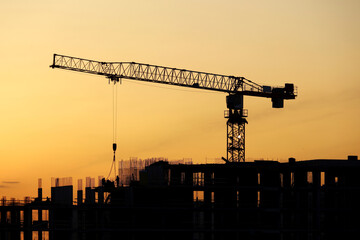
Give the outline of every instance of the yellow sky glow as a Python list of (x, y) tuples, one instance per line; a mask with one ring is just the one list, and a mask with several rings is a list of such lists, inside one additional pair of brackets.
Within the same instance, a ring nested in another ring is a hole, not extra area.
[[(245, 106), (249, 111), (246, 133), (246, 155), (248, 159), (271, 159), (285, 161), (289, 156), (301, 160), (319, 158), (343, 158), (360, 153), (360, 93), (360, 2), (356, 0), (248, 1), (239, 0), (217, 1), (164, 1), (91, 1), (36, 1), (16, 0), (0, 2), (1, 37), (0, 42), (0, 116), (0, 196), (21, 198), (26, 195), (36, 196), (37, 178), (43, 178), (44, 188), (49, 186), (51, 177), (64, 177), (71, 176), (75, 179), (108, 174), (112, 158), (112, 88), (104, 77), (49, 68), (54, 53), (104, 61), (133, 61), (229, 75), (242, 76), (264, 85), (282, 85), (289, 81), (298, 86), (299, 94), (297, 100), (285, 101), (285, 109), (272, 109), (270, 99), (245, 97)], [(226, 156), (226, 121), (222, 115), (226, 107), (224, 94), (173, 87), (124, 81), (118, 88), (118, 144), (117, 159), (127, 159), (132, 156), (142, 158), (163, 156), (171, 159), (192, 158), (195, 163), (203, 163), (205, 159)]]

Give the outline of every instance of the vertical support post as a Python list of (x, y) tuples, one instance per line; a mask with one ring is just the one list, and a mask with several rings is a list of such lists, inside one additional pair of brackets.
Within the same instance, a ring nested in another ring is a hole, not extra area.
[(40, 177), (38, 180), (38, 197), (37, 197), (39, 202), (42, 202), (43, 193), (42, 190), (42, 180)]
[[(38, 240), (42, 240), (42, 231), (41, 229), (43, 228), (43, 224), (42, 213), (43, 212), (41, 207), (40, 206), (37, 210), (38, 214), (38, 222), (40, 225), (41, 226), (39, 231), (38, 232)], [(40, 177), (38, 180), (38, 201), (41, 202), (42, 202), (42, 180)]]
[(77, 199), (77, 205), (81, 205), (83, 202), (83, 194), (82, 183), (82, 179), (78, 179), (78, 184)]

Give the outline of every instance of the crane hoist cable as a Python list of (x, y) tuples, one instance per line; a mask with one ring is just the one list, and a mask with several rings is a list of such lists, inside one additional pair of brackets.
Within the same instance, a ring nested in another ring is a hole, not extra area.
[(113, 152), (113, 160), (111, 166), (110, 171), (107, 177), (108, 180), (111, 174), (113, 168), (114, 170), (114, 179), (116, 179), (116, 158), (117, 142), (116, 144), (117, 132), (117, 88), (116, 81), (114, 81), (113, 88), (113, 95), (112, 99), (113, 103), (113, 142), (112, 146)]
[(114, 81), (113, 90), (113, 142), (116, 143), (117, 131), (117, 86), (115, 82)]

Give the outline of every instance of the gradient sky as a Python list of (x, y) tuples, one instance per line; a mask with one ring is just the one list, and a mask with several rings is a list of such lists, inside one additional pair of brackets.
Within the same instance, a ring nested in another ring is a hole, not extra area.
[[(75, 179), (108, 174), (112, 159), (112, 88), (104, 77), (49, 68), (54, 53), (104, 61), (133, 61), (229, 75), (242, 76), (261, 84), (275, 86), (290, 82), (299, 87), (297, 100), (285, 101), (285, 109), (272, 109), (270, 99), (245, 97), (245, 107), (249, 112), (246, 134), (246, 154), (248, 160), (269, 159), (284, 161), (290, 156), (300, 160), (321, 158), (344, 159), (349, 155), (360, 155), (360, 0), (272, 0), (247, 1), (243, 0), (122, 1), (118, 0), (93, 1), (5, 0), (0, 2), (0, 24), (1, 28), (0, 49), (0, 135), (0, 196), (15, 197), (36, 196), (37, 178), (43, 178), (43, 187), (48, 188), (51, 177), (71, 177)], [(163, 157), (171, 159), (190, 158), (196, 163), (226, 155), (226, 121), (223, 117), (226, 94), (152, 84), (125, 81), (118, 88), (118, 144), (117, 159)]]

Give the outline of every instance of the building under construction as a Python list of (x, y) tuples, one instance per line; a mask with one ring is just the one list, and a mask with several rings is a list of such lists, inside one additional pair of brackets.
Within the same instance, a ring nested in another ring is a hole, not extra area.
[(132, 180), (129, 186), (122, 186), (117, 182), (103, 180), (98, 188), (91, 184), (85, 188), (85, 199), (80, 186), (76, 197), (73, 196), (73, 186), (66, 182), (53, 186), (51, 190), (51, 198), (43, 198), (40, 185), (38, 198), (20, 204), (15, 201), (2, 201), (0, 208), (0, 239), (95, 239), (227, 239), (278, 239), (289, 240), (350, 239), (360, 233), (360, 163), (357, 156), (349, 156), (347, 160), (318, 160), (296, 161), (290, 157), (289, 162), (262, 161), (216, 164), (171, 164), (165, 161), (158, 161), (140, 171), (138, 180)]

